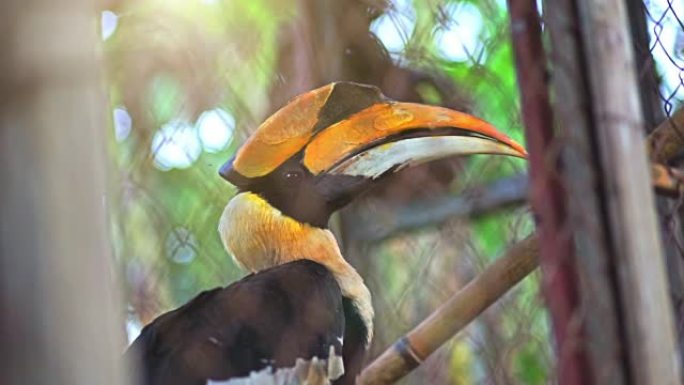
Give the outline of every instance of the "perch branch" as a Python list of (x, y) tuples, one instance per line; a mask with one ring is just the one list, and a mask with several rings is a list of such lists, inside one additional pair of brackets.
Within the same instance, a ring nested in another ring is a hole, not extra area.
[(487, 267), (480, 275), (476, 277), (414, 329), (396, 342), (364, 370), (357, 381), (359, 385), (375, 385), (390, 384), (404, 376), (416, 367), (447, 340), (475, 319), (478, 315), (536, 268), (538, 250), (536, 236), (532, 235), (510, 248), (505, 255)]

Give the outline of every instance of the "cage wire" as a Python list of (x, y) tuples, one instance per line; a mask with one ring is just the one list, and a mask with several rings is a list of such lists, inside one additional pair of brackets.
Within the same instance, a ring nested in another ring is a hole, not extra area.
[[(646, 15), (648, 34), (648, 51), (652, 58), (645, 70), (655, 71), (658, 82), (652, 85), (659, 99), (663, 113), (669, 118), (684, 102), (684, 4), (673, 0), (644, 0), (643, 5), (643, 11)], [(644, 50), (643, 42), (637, 40), (635, 50)], [(647, 76), (643, 72), (640, 76)]]
[[(181, 3), (124, 2), (103, 14), (102, 27), (113, 122), (109, 145), (113, 166), (111, 182), (112, 234), (126, 292), (129, 338), (134, 339), (143, 324), (191, 299), (201, 291), (228, 284), (245, 275), (223, 249), (217, 233), (218, 217), (235, 190), (217, 176), (217, 169), (273, 109), (273, 87), (287, 87), (297, 80), (283, 70), (284, 55), (295, 55), (310, 42), (296, 34), (298, 25), (316, 24), (320, 15), (306, 10), (306, 1), (259, 0), (252, 2), (205, 1)], [(398, 214), (397, 207), (474, 197), (496, 188), (510, 188), (511, 178), (525, 174), (526, 163), (502, 157), (477, 156), (440, 162), (401, 172), (336, 218), (332, 226), (342, 241), (343, 250), (371, 288), (376, 315), (375, 337), (369, 357), (375, 357), (470, 280), (514, 242), (531, 233), (533, 226), (521, 189), (520, 198), (479, 211), (464, 210), (464, 215), (421, 222), (419, 226), (400, 226), (420, 214), (409, 210)], [(360, 24), (386, 55), (395, 72), (405, 73), (415, 101), (444, 105), (479, 115), (517, 140), (523, 141), (506, 5), (503, 0), (396, 2), (348, 1), (369, 8)], [(553, 384), (554, 359), (549, 322), (538, 288), (539, 276), (535, 272), (406, 378), (403, 384)], [(684, 100), (682, 4), (661, 0), (643, 2), (649, 30), (648, 52), (659, 81), (654, 84), (664, 113), (669, 116)], [(680, 204), (672, 208), (668, 231), (680, 231)], [(353, 56), (361, 62), (372, 57)], [(358, 28), (356, 22), (341, 28)], [(360, 55), (347, 48), (346, 55)]]

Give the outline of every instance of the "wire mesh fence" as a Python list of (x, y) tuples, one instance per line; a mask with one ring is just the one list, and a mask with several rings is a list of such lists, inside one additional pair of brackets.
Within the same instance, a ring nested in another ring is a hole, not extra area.
[[(648, 44), (647, 48), (652, 58), (643, 70), (655, 71), (657, 83), (653, 84), (663, 111), (668, 118), (684, 103), (684, 5), (674, 0), (652, 1), (645, 0), (643, 4), (643, 11), (647, 20)], [(646, 48), (641, 41), (637, 41), (635, 49), (640, 51)]]
[[(343, 79), (376, 84), (394, 99), (437, 104), (471, 112), (489, 121), (517, 140), (523, 141), (506, 3), (496, 0), (472, 1), (280, 1), (228, 2), (207, 0), (184, 4), (138, 3), (120, 2), (103, 14), (102, 27), (113, 120), (110, 143), (113, 167), (111, 200), (114, 246), (127, 291), (129, 338), (156, 316), (189, 300), (202, 290), (225, 285), (244, 276), (221, 246), (216, 227), (224, 205), (236, 191), (217, 176), (217, 171), (260, 122), (292, 96), (326, 82)], [(343, 253), (361, 273), (371, 290), (376, 311), (376, 332), (370, 356), (375, 356), (422, 319), (510, 245), (533, 231), (533, 221), (524, 201), (525, 188), (519, 185), (527, 166), (521, 161), (484, 156), (438, 162), (399, 173), (344, 211), (330, 224), (342, 242)], [(536, 272), (407, 378), (405, 384), (554, 384), (555, 360), (548, 317), (539, 290), (539, 277)], [(684, 100), (684, 33), (681, 4), (670, 1), (636, 3), (647, 19), (648, 41), (634, 44), (651, 60), (640, 68), (639, 76), (653, 76), (652, 87), (661, 112), (668, 117)], [(668, 210), (666, 229), (679, 241), (681, 203)], [(601, 233), (590, 222), (570, 218), (567, 231), (580, 227), (589, 236)], [(461, 215), (417, 220), (428, 205), (436, 213), (454, 210)], [(561, 136), (549, 164), (554, 170), (565, 141), (574, 139)], [(492, 193), (514, 191), (501, 201), (481, 202)]]

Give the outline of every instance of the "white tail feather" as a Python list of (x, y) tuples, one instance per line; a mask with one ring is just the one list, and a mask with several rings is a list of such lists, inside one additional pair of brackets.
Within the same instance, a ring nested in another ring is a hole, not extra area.
[(280, 368), (274, 371), (272, 367), (268, 367), (260, 371), (251, 373), (246, 377), (235, 378), (223, 381), (215, 381), (209, 380), (206, 385), (328, 385), (334, 380), (340, 377), (344, 374), (344, 366), (342, 357), (335, 354), (334, 346), (330, 346), (330, 352), (327, 360), (322, 360), (315, 357), (309, 360), (297, 359), (294, 367)]

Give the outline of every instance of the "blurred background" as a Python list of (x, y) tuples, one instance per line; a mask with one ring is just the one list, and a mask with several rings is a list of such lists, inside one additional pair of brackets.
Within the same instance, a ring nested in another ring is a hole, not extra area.
[[(343, 0), (155, 0), (133, 1), (109, 0), (100, 15), (101, 47), (109, 102), (107, 140), (109, 157), (108, 198), (114, 255), (125, 291), (126, 331), (130, 342), (155, 317), (186, 302), (202, 290), (226, 285), (244, 275), (224, 250), (217, 234), (218, 217), (236, 189), (219, 178), (216, 172), (258, 125), (295, 95), (333, 81), (350, 80), (379, 86), (387, 96), (399, 100), (443, 105), (480, 116), (524, 144), (506, 4), (504, 0)], [(505, 157), (475, 156), (443, 161), (400, 172), (333, 219), (332, 228), (340, 240), (344, 254), (365, 279), (372, 292), (377, 317), (371, 359), (425, 317), (511, 244), (531, 233), (534, 225), (526, 204), (526, 163)], [(553, 384), (553, 346), (546, 311), (538, 291), (539, 277), (535, 272), (401, 383), (405, 384)], [(667, 117), (684, 99), (684, 4), (673, 0), (633, 2), (646, 12), (645, 40), (637, 44), (638, 52), (653, 58), (640, 75), (655, 77), (648, 87), (656, 96), (653, 109)]]

